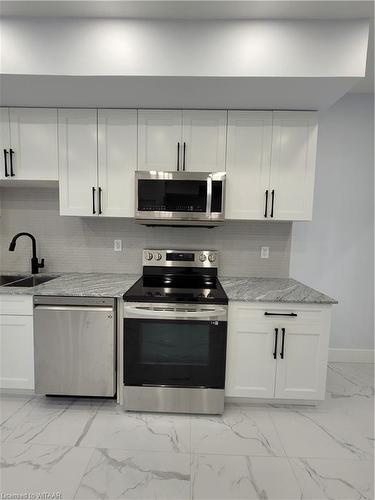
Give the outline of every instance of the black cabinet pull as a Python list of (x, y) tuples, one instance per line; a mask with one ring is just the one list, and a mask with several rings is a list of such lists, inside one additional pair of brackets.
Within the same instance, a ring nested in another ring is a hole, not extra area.
[(5, 148), (3, 151), (4, 155), (4, 161), (5, 173), (5, 177), (9, 177), (8, 169), (7, 164), (7, 156), (8, 152)]
[(268, 207), (268, 195), (269, 191), (268, 188), (265, 192), (265, 210), (264, 215), (265, 219), (267, 217)]
[(15, 174), (13, 170), (13, 158), (14, 150), (12, 149), (8, 150), (10, 151), (10, 174), (11, 176), (15, 176)]
[(92, 187), (92, 202), (93, 212), (91, 213), (96, 214), (95, 201), (95, 194), (96, 190), (95, 187)]
[(274, 214), (274, 202), (275, 192), (273, 189), (271, 192), (271, 210), (270, 217), (273, 218)]
[(285, 332), (286, 334), (285, 328), (283, 328), (281, 329), (282, 333), (282, 345), (280, 354), (280, 358), (283, 359), (284, 359), (284, 350), (285, 336)]
[(98, 213), (101, 214), (102, 214), (102, 190), (100, 186), (99, 189), (99, 204)]
[(293, 317), (297, 317), (297, 314), (292, 312), (293, 313), (273, 313), (265, 312), (264, 315), (267, 316), (282, 316)]
[(183, 145), (183, 171), (185, 171), (186, 155), (186, 142), (184, 142)]
[(273, 358), (276, 359), (277, 357), (277, 352), (278, 336), (278, 328), (275, 328), (275, 340), (274, 347)]
[(178, 142), (177, 145), (177, 171), (179, 171), (180, 163), (180, 142)]

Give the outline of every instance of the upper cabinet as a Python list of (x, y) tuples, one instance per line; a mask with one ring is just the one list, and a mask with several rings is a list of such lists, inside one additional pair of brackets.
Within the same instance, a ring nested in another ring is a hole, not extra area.
[(228, 111), (228, 136), (226, 169), (227, 173), (226, 186), (226, 218), (233, 219), (263, 219), (265, 215), (265, 201), (266, 191), (269, 187), (272, 134), (272, 112), (254, 111)]
[(226, 140), (227, 124), (227, 111), (217, 110), (184, 110), (183, 115), (182, 138), (182, 169), (188, 171), (212, 172), (225, 171)]
[(286, 220), (311, 220), (312, 216), (315, 164), (317, 141), (317, 120), (315, 112), (280, 112), (228, 111), (227, 169), (226, 218), (231, 219)]
[(138, 110), (138, 169), (147, 171), (152, 170), (178, 170), (181, 165), (180, 161), (181, 157), (181, 138), (182, 116), (181, 111), (171, 110)]
[(115, 109), (98, 109), (98, 188), (101, 204), (101, 215), (116, 217), (134, 217), (134, 211), (135, 177), (134, 173), (137, 169), (137, 110)]
[(297, 111), (289, 112), (274, 111), (273, 116), (273, 130), (270, 187), (271, 197), (271, 211), (273, 207), (273, 217), (278, 220), (311, 220), (312, 216), (317, 140), (317, 123), (316, 112), (301, 112)]
[(0, 112), (2, 157), (1, 158), (0, 179), (13, 180), (30, 180), (45, 181), (58, 180), (58, 159), (57, 136), (57, 110), (45, 108), (2, 108)]
[(128, 217), (134, 217), (134, 174), (137, 162), (137, 112), (133, 110), (62, 109), (58, 111), (59, 135), (59, 169), (60, 215)]
[(227, 112), (219, 110), (138, 110), (138, 170), (203, 171), (225, 171), (225, 165)]

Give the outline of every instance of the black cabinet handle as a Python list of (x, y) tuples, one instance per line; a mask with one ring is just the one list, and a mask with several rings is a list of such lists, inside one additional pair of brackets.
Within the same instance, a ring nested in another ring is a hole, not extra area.
[(269, 191), (268, 188), (265, 192), (265, 210), (264, 215), (265, 219), (267, 217), (268, 207), (268, 195)]
[(10, 151), (10, 174), (11, 176), (15, 176), (15, 174), (13, 170), (13, 158), (14, 150), (12, 149), (8, 150)]
[(8, 152), (5, 148), (3, 151), (4, 155), (4, 161), (5, 173), (5, 177), (9, 177), (8, 169), (7, 164), (7, 156)]
[(271, 192), (271, 210), (270, 217), (273, 218), (274, 214), (274, 202), (275, 192), (273, 189)]
[(183, 171), (185, 171), (186, 155), (186, 142), (184, 142), (183, 145)]
[(277, 352), (278, 336), (278, 328), (275, 328), (275, 341), (274, 348), (273, 357), (275, 360), (277, 356)]
[(177, 145), (177, 171), (179, 171), (180, 163), (180, 142), (178, 142)]
[(280, 358), (283, 359), (284, 359), (284, 350), (285, 336), (285, 332), (286, 334), (285, 328), (283, 328), (281, 329), (282, 333), (282, 345), (280, 354)]
[(297, 317), (297, 314), (292, 312), (293, 313), (273, 313), (265, 312), (264, 315), (267, 316), (282, 316), (293, 317)]
[(93, 212), (91, 213), (96, 214), (95, 201), (95, 194), (96, 190), (95, 187), (92, 187), (92, 202)]
[(99, 189), (99, 204), (98, 213), (101, 214), (102, 214), (102, 190), (100, 186)]

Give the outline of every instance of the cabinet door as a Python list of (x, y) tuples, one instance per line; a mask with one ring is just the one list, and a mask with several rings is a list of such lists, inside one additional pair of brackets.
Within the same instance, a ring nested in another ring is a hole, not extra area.
[(271, 166), (270, 189), (274, 191), (274, 220), (312, 220), (314, 184), (317, 141), (317, 123), (316, 112), (280, 112), (273, 112), (273, 133)]
[(226, 138), (227, 120), (227, 111), (217, 110), (183, 110), (183, 117), (182, 150), (182, 169), (188, 171), (208, 172), (225, 171)]
[(263, 320), (264, 309), (250, 306), (240, 302), (231, 302), (229, 306), (226, 381), (225, 396), (235, 397), (273, 398), (276, 369), (277, 364), (273, 354), (275, 346), (275, 332), (271, 322)]
[(330, 322), (330, 311), (312, 311), (298, 312), (299, 318), (302, 314), (302, 319), (297, 322), (284, 320), (282, 321), (285, 334), (283, 357), (281, 359), (282, 349), (282, 331), (280, 338), (278, 351), (277, 370), (275, 394), (275, 398), (290, 399), (322, 400), (325, 396), (325, 392), (327, 365)]
[(181, 170), (181, 158), (182, 150), (181, 146), (182, 128), (182, 111), (176, 110), (138, 110), (138, 170), (154, 170), (173, 171), (178, 169), (179, 165)]
[(98, 180), (100, 192), (100, 208), (103, 216), (120, 217), (134, 217), (134, 200), (135, 186), (134, 173), (137, 169), (137, 111), (121, 109), (99, 109), (98, 114)]
[(94, 216), (98, 215), (97, 160), (97, 109), (58, 109), (59, 140), (59, 182), (60, 204), (60, 215)]
[(10, 129), (14, 179), (19, 180), (58, 180), (58, 158), (57, 135), (57, 109), (39, 108), (10, 108)]
[(34, 389), (34, 361), (33, 338), (33, 316), (26, 316), (0, 315), (0, 350), (1, 354), (0, 377), (0, 387), (8, 389)]
[(226, 219), (265, 219), (266, 192), (269, 188), (272, 130), (272, 112), (244, 111), (228, 111), (228, 120), (227, 160), (226, 165), (227, 176), (226, 183)]
[(9, 159), (10, 139), (10, 129), (9, 112), (9, 108), (0, 108), (0, 148), (1, 146), (0, 155), (0, 179), (9, 179), (10, 177)]

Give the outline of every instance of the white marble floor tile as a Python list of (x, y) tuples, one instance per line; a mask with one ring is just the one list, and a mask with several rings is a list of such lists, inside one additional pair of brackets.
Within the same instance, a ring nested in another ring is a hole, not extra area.
[(72, 499), (94, 450), (89, 449), (53, 446), (16, 444), (12, 443), (2, 443), (0, 469), (2, 494), (14, 494), (60, 493), (62, 499)]
[(75, 496), (78, 499), (159, 499), (188, 500), (190, 496), (190, 455), (178, 453), (132, 452), (115, 449), (96, 449), (92, 457)]
[(177, 452), (190, 452), (190, 416), (181, 415), (159, 414), (127, 412), (115, 413), (103, 411), (99, 411), (79, 443), (81, 446), (103, 448), (119, 448), (127, 450)]
[(374, 496), (373, 473), (374, 475), (373, 463), (369, 461), (326, 459), (307, 459), (291, 459), (290, 462), (295, 472), (303, 494), (303, 499), (310, 500), (336, 499), (341, 500), (373, 500)]
[(329, 363), (327, 371), (327, 393), (331, 395), (334, 398), (344, 398), (353, 396), (370, 397), (374, 397), (374, 378), (373, 365), (354, 363)]
[(191, 450), (195, 453), (209, 453), (258, 456), (283, 456), (284, 452), (276, 431), (268, 412), (254, 409), (250, 407), (230, 406), (226, 406), (223, 416), (199, 416), (191, 418)]
[(29, 396), (13, 394), (0, 394), (0, 425), (25, 405), (29, 401), (33, 398), (33, 396)]
[(5, 440), (8, 442), (13, 442), (29, 444), (47, 444), (65, 446), (73, 446), (79, 444), (91, 422), (95, 417), (98, 407), (91, 402), (86, 400), (68, 400), (39, 398), (32, 401), (17, 412), (5, 422), (4, 428), (7, 433)]
[(341, 413), (314, 411), (289, 410), (291, 411), (272, 411), (270, 414), (287, 455), (289, 457), (344, 458), (364, 460), (372, 458), (372, 448), (369, 442), (355, 426), (349, 417)]
[(196, 500), (206, 500), (210, 499), (219, 500), (229, 499), (234, 500), (246, 499), (279, 500), (292, 500), (300, 498), (300, 489), (287, 458), (271, 457), (256, 457), (225, 455), (192, 455), (192, 498)]

